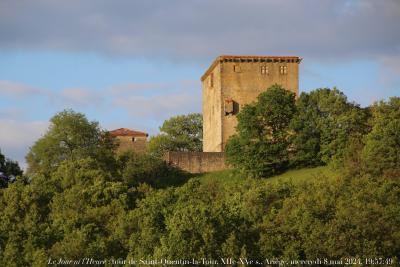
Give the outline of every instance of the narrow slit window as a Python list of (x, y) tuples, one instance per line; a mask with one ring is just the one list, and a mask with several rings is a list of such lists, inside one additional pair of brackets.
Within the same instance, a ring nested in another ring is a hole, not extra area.
[(209, 87), (213, 87), (214, 81), (214, 77), (213, 73), (211, 73), (209, 79)]

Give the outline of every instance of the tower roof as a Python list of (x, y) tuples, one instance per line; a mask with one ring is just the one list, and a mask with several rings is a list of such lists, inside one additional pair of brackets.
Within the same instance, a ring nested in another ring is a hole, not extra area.
[(133, 130), (126, 128), (120, 128), (118, 129), (114, 129), (116, 130), (109, 131), (110, 135), (115, 137), (116, 136), (124, 136), (141, 137), (147, 137), (148, 135), (147, 133), (134, 130)]
[(219, 63), (226, 62), (283, 62), (300, 63), (302, 59), (303, 58), (301, 58), (297, 56), (266, 56), (246, 55), (219, 55), (213, 62), (201, 78), (202, 82), (208, 75)]

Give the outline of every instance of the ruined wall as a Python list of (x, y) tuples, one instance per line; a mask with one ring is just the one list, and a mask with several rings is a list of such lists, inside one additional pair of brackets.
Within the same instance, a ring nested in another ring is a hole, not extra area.
[(190, 173), (201, 173), (222, 170), (230, 168), (225, 164), (225, 156), (223, 152), (167, 152), (164, 156), (164, 160), (170, 164)]

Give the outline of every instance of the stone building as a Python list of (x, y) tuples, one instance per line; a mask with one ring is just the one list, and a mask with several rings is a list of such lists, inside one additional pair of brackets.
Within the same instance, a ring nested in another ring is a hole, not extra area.
[(299, 81), (299, 65), (301, 58), (294, 56), (230, 56), (224, 55), (216, 58), (209, 68), (201, 78), (203, 94), (203, 152), (223, 152), (226, 144), (229, 137), (234, 134), (237, 123), (236, 115), (242, 106), (255, 101), (258, 95), (274, 84), (278, 84), (298, 95)]
[(113, 130), (109, 132), (111, 136), (115, 138), (118, 144), (117, 152), (119, 153), (123, 151), (129, 150), (133, 150), (137, 152), (142, 153), (146, 151), (147, 149), (147, 139), (148, 135), (147, 133), (138, 131), (132, 130), (125, 128), (118, 128), (120, 129)]

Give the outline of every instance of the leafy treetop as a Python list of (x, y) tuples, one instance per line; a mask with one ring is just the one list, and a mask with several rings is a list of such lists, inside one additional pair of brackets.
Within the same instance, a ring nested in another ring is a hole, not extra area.
[(166, 120), (160, 128), (160, 134), (155, 136), (150, 139), (149, 144), (149, 149), (151, 153), (161, 157), (165, 152), (170, 151), (202, 151), (202, 115), (198, 113), (192, 113), (192, 114), (176, 116)]
[(98, 122), (89, 122), (83, 114), (75, 112), (71, 110), (64, 110), (51, 118), (50, 122), (50, 126), (46, 134), (41, 138), (35, 142), (26, 157), (28, 165), (28, 173), (34, 173), (38, 172), (49, 173), (56, 169), (62, 161), (69, 159), (76, 160), (88, 157), (91, 157), (104, 164), (111, 164), (113, 160), (113, 150), (114, 146), (112, 140), (105, 131), (100, 128)]

